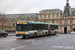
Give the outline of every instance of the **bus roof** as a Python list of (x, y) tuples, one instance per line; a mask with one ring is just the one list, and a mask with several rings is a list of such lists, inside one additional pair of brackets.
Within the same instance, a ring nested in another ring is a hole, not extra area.
[(20, 22), (27, 22), (33, 24), (48, 24), (53, 25), (57, 25), (59, 24), (47, 23), (40, 22), (28, 21), (17, 21)]

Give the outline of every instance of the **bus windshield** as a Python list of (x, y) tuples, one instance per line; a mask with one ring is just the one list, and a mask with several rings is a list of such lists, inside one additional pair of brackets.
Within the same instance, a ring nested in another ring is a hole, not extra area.
[(17, 31), (28, 31), (28, 25), (17, 25), (16, 30)]

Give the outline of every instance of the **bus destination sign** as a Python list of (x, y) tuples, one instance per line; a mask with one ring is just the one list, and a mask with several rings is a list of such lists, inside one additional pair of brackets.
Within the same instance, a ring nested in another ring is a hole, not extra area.
[(19, 24), (27, 24), (27, 22), (19, 22)]

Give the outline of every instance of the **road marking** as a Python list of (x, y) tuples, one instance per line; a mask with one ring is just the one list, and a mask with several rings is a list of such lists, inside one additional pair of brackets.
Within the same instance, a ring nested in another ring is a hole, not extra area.
[(32, 43), (34, 44), (38, 44), (43, 42), (41, 41), (42, 42)]
[(7, 41), (13, 41), (17, 39), (11, 39)]
[(10, 50), (16, 50), (17, 49), (24, 48), (26, 46), (21, 46), (19, 47), (13, 48)]
[(27, 41), (23, 41), (26, 42), (36, 42), (33, 40), (25, 40)]
[(72, 46), (65, 46), (64, 49), (68, 49), (66, 50), (70, 49), (74, 49), (74, 47)]
[(52, 46), (52, 48), (58, 48), (63, 49), (61, 48), (69, 50), (70, 49), (74, 49), (74, 47), (72, 46)]
[(35, 43), (33, 42), (41, 41), (39, 40), (27, 40), (23, 42), (30, 42)]
[(64, 48), (64, 46), (52, 46), (52, 48)]

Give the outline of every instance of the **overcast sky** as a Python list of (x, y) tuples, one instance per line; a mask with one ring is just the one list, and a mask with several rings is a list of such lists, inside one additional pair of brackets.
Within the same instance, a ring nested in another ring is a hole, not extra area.
[[(14, 14), (27, 13), (40, 13), (38, 12), (44, 9), (58, 9), (56, 8), (63, 10), (64, 10), (64, 6), (66, 5), (66, 0), (0, 0), (0, 13), (10, 14)], [(69, 0), (70, 6), (73, 8), (75, 8), (75, 0)]]

